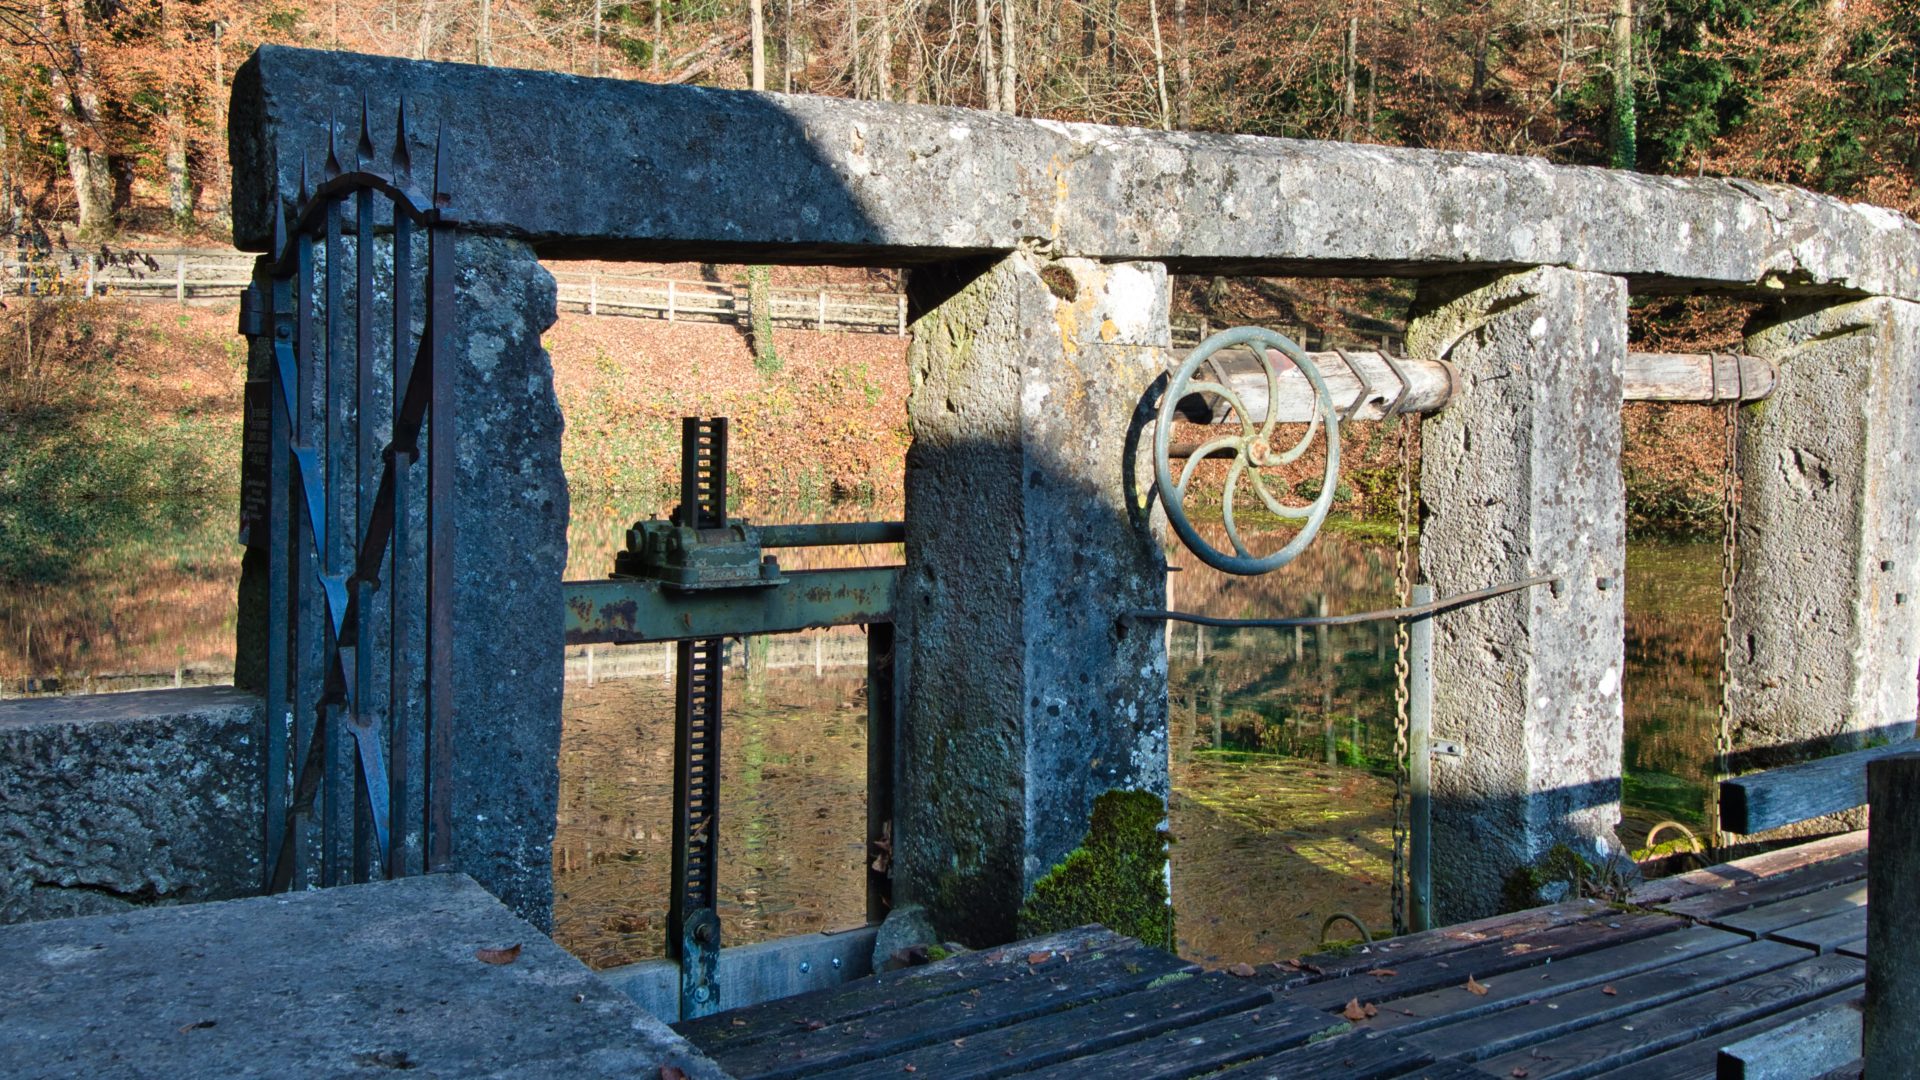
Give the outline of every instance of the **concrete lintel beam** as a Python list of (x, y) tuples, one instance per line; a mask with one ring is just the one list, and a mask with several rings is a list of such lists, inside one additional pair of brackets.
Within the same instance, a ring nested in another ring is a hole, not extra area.
[(374, 145), (391, 146), (393, 105), (404, 95), (418, 131), (413, 160), (430, 169), (432, 132), (445, 125), (455, 207), (474, 228), (531, 238), (546, 254), (912, 265), (1042, 243), (1053, 255), (1165, 262), (1171, 270), (1404, 277), (1546, 264), (1631, 277), (1639, 287), (1881, 294), (1920, 299), (1920, 227), (1898, 213), (1773, 185), (1550, 165), (1537, 159), (1256, 137), (1164, 132), (1040, 121), (966, 110), (718, 90), (265, 46), (236, 74), (230, 123), (236, 243), (261, 251), (271, 238), (271, 211), (296, 193), (303, 154), (324, 161), (331, 115), (344, 148), (354, 143), (362, 94), (375, 103)]

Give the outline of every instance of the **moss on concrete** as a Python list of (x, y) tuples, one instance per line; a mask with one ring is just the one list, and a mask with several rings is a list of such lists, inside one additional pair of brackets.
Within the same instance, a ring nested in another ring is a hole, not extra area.
[(1018, 913), (1021, 936), (1033, 936), (1097, 922), (1145, 943), (1172, 950), (1174, 946), (1174, 921), (1167, 891), (1167, 838), (1160, 828), (1166, 817), (1166, 806), (1159, 797), (1144, 791), (1111, 790), (1100, 796), (1094, 804), (1090, 826), (1082, 846), (1073, 851), (1036, 883)]

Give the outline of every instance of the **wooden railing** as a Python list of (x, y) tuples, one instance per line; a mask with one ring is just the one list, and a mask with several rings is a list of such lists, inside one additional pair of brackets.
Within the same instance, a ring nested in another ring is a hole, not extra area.
[[(186, 303), (233, 301), (251, 282), (253, 255), (235, 249), (126, 249), (116, 252), (61, 251), (35, 260), (0, 259), (0, 295), (101, 296)], [(601, 316), (744, 324), (749, 321), (747, 286), (739, 283), (681, 279), (549, 267), (556, 282), (560, 309)], [(907, 334), (908, 312), (905, 295), (894, 290), (841, 286), (774, 286), (770, 291), (775, 325), (825, 331)], [(1283, 324), (1275, 328), (1309, 349), (1358, 348), (1400, 349), (1402, 335)], [(1171, 343), (1176, 350), (1191, 349), (1220, 327), (1195, 316), (1175, 315), (1171, 327)]]

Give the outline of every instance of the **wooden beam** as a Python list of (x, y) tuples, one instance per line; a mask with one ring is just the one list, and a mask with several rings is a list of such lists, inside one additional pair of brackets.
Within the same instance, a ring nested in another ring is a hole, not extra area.
[(1859, 807), (1868, 801), (1866, 770), (1869, 762), (1915, 749), (1913, 742), (1900, 742), (1777, 768), (1721, 781), (1719, 787), (1723, 826), (1727, 831), (1743, 834), (1757, 833)]
[(1772, 1030), (1723, 1046), (1718, 1053), (1716, 1080), (1795, 1080), (1818, 1076), (1861, 1057), (1862, 1015), (1857, 1004), (1843, 1003), (1807, 1015)]

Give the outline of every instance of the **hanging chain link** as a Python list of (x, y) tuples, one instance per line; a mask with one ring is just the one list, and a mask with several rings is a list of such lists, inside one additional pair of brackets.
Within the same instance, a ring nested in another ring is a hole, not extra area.
[[(1409, 630), (1405, 621), (1396, 621), (1394, 775), (1392, 819), (1393, 841), (1391, 885), (1391, 910), (1395, 935), (1407, 931), (1406, 891), (1407, 865), (1409, 762)], [(1400, 607), (1411, 604), (1410, 540), (1412, 524), (1412, 432), (1418, 417), (1402, 413), (1399, 417), (1397, 505), (1396, 598)]]
[(1732, 746), (1732, 701), (1734, 641), (1734, 590), (1738, 564), (1738, 532), (1741, 489), (1739, 474), (1739, 429), (1742, 392), (1724, 408), (1724, 458), (1721, 495), (1723, 504), (1721, 566), (1721, 659), (1713, 783), (1707, 799), (1709, 846), (1717, 851), (1726, 844), (1721, 826), (1719, 782), (1729, 777)]

